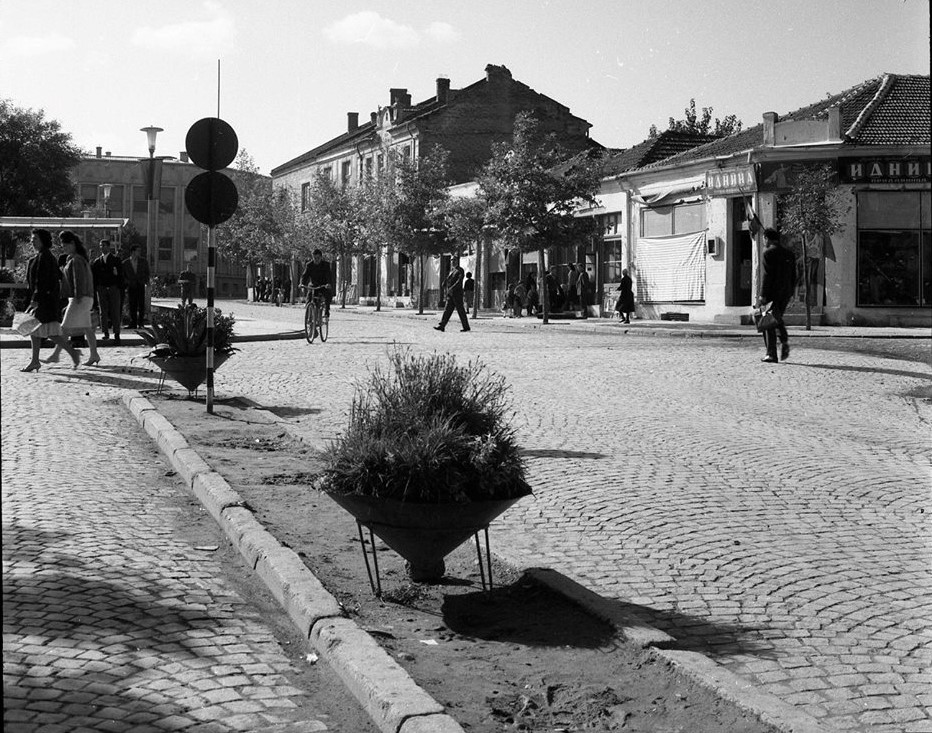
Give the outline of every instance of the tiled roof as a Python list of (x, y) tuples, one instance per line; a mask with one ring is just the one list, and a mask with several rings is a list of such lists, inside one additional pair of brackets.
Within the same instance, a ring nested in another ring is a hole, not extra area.
[[(779, 116), (779, 121), (825, 119), (831, 106), (839, 106), (844, 145), (873, 145), (930, 144), (930, 77), (886, 74), (861, 83), (849, 89), (792, 112)], [(763, 147), (763, 124), (759, 124), (735, 134), (692, 149), (662, 161), (644, 164), (640, 167), (665, 167), (740, 153)]]
[(719, 138), (715, 136), (671, 131), (664, 131), (657, 136), (643, 141), (608, 158), (603, 169), (603, 175), (607, 176), (614, 175), (658, 162)]

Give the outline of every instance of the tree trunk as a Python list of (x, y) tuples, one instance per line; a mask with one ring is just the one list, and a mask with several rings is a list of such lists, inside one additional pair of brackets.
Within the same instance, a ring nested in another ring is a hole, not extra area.
[(424, 262), (425, 256), (422, 252), (419, 256), (418, 300), (418, 315), (424, 315)]
[(545, 325), (549, 323), (549, 297), (547, 292), (545, 275), (544, 274), (544, 249), (542, 245), (538, 249), (538, 287), (539, 299), (543, 312), (542, 323)]
[(381, 259), (381, 247), (376, 247), (375, 264), (376, 294), (376, 312), (381, 311), (381, 272), (382, 268)]
[(806, 330), (811, 331), (811, 316), (810, 293), (810, 288), (809, 267), (808, 256), (807, 235), (803, 234), (802, 238), (803, 252), (804, 294), (805, 300), (806, 322)]

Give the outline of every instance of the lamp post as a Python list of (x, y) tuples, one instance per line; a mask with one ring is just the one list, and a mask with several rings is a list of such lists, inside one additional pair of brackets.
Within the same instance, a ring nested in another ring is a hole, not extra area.
[(147, 258), (154, 271), (155, 263), (154, 256), (157, 245), (156, 240), (156, 229), (157, 199), (155, 190), (155, 160), (156, 138), (158, 133), (163, 131), (162, 127), (149, 126), (140, 129), (146, 133), (149, 156), (146, 185), (147, 193), (147, 234), (146, 238), (147, 248)]

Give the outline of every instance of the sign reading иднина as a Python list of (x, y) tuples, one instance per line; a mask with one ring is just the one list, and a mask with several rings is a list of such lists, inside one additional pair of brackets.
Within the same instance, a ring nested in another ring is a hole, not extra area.
[(757, 190), (757, 183), (754, 166), (750, 165), (738, 166), (707, 170), (705, 183), (707, 195), (751, 194)]

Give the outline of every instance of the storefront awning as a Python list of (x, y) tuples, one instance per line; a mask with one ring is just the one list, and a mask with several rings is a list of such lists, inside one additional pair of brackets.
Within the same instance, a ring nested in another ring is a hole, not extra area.
[(31, 229), (36, 228), (52, 230), (101, 229), (107, 229), (122, 228), (128, 223), (129, 219), (123, 218), (95, 218), (73, 217), (0, 217), (0, 229)]
[(688, 186), (676, 186), (665, 189), (657, 193), (645, 195), (632, 191), (632, 198), (635, 202), (647, 207), (652, 208), (682, 203), (689, 203), (699, 201), (703, 198), (702, 188), (697, 185), (692, 185)]

